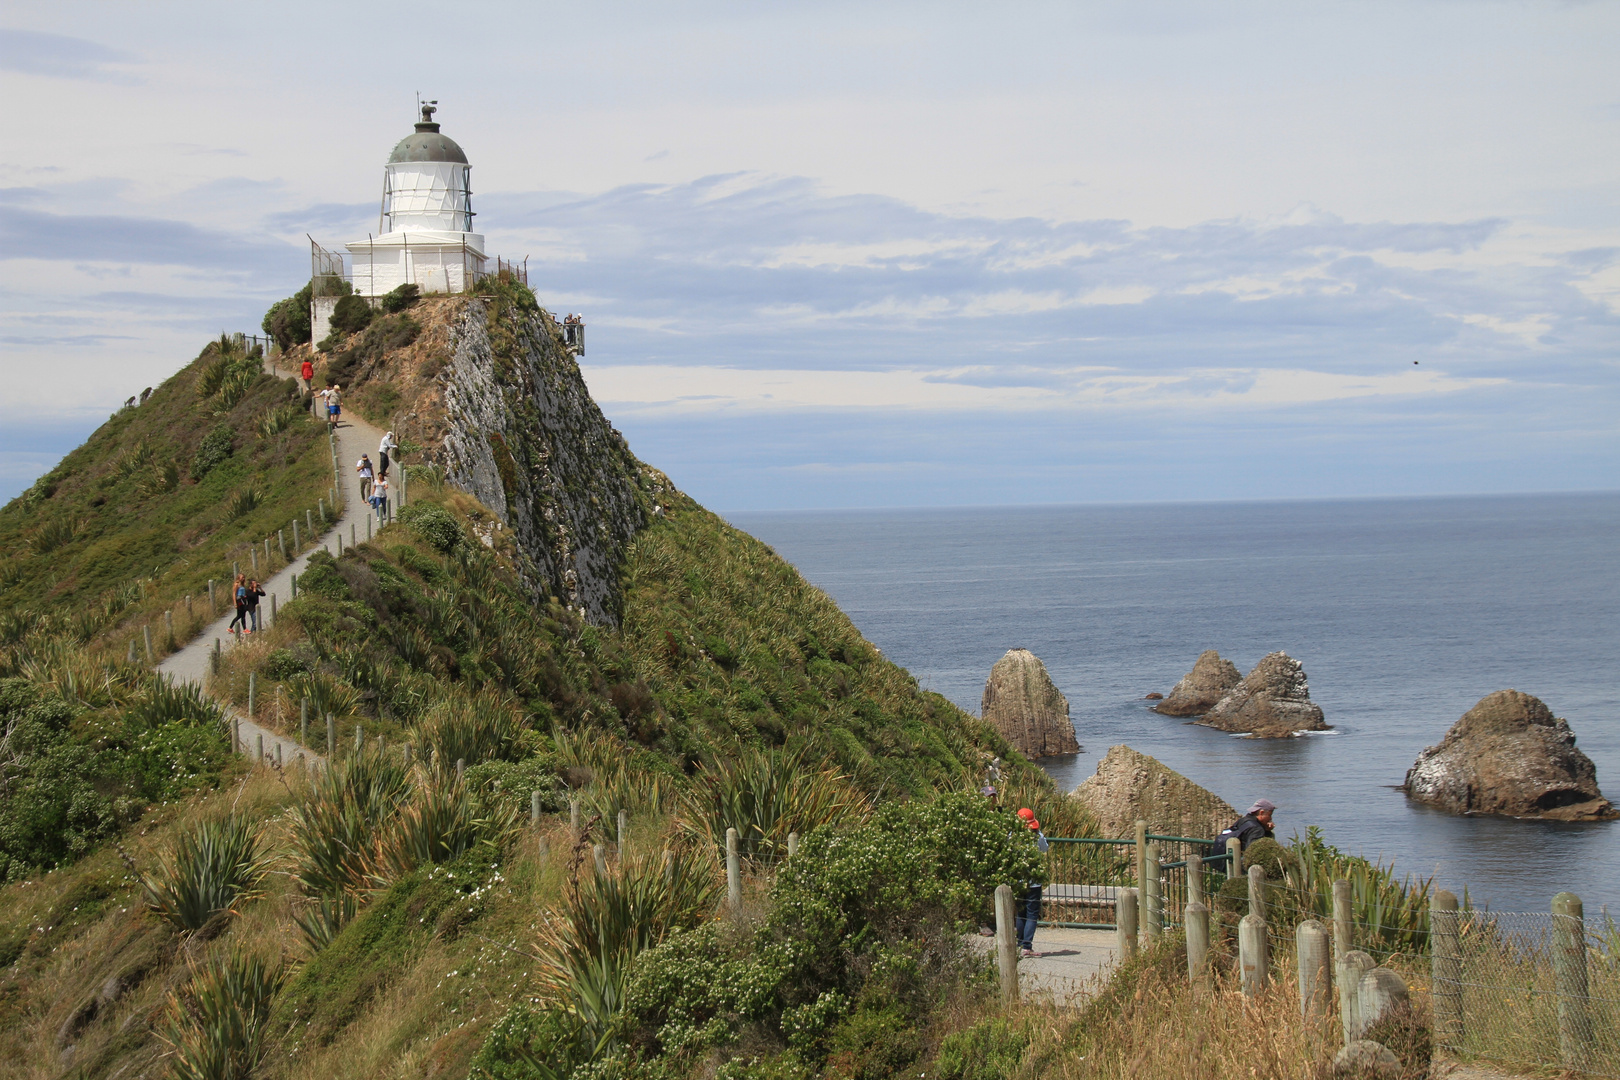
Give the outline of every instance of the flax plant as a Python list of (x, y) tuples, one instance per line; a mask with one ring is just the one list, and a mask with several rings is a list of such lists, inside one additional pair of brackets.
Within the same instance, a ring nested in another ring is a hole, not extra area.
[(158, 872), (140, 877), (148, 909), (179, 930), (195, 932), (217, 916), (238, 913), (237, 908), (245, 902), (263, 895), (260, 887), (270, 868), (271, 858), (261, 847), (259, 834), (249, 822), (233, 814), (220, 821), (203, 821), (181, 832), (173, 850), (161, 858)]
[(743, 749), (735, 758), (717, 760), (696, 777), (692, 788), (680, 800), (680, 828), (714, 848), (724, 849), (728, 828), (736, 828), (741, 852), (750, 859), (775, 860), (786, 856), (788, 834), (868, 815), (871, 802), (852, 788), (847, 777), (831, 767), (810, 766), (803, 752)]
[(233, 948), (204, 965), (193, 968), (191, 980), (183, 989), (170, 994), (159, 1035), (170, 1047), (170, 1075), (179, 1080), (246, 1080), (264, 1060), (271, 1007), (288, 974), (281, 965)]

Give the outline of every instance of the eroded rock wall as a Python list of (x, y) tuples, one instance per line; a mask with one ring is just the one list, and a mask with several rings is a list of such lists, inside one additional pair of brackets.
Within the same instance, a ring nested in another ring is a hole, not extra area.
[(1104, 837), (1121, 838), (1133, 835), (1135, 820), (1146, 820), (1152, 834), (1211, 838), (1239, 818), (1235, 809), (1215, 794), (1145, 754), (1124, 745), (1117, 745), (1099, 762), (1096, 773), (1072, 792), (1097, 817)]
[(632, 537), (647, 521), (665, 479), (640, 464), (590, 396), (574, 358), (565, 350), (549, 317), (500, 298), (470, 298), (450, 326), (448, 367), (438, 381), (443, 388), (442, 444), (436, 453), (449, 483), (472, 494), (492, 510), (515, 535), (520, 553), (519, 571), (540, 602), (552, 595), (599, 625), (617, 625), (621, 610), (619, 572)]

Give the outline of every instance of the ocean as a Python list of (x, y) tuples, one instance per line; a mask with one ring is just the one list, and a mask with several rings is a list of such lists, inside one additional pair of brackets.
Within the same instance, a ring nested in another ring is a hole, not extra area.
[[(1006, 649), (1024, 647), (1038, 655), (1067, 699), (1082, 752), (1040, 762), (1065, 791), (1085, 780), (1110, 746), (1123, 743), (1157, 758), (1242, 809), (1262, 795), (1276, 802), (1279, 839), (1316, 824), (1338, 848), (1385, 861), (1500, 911), (1545, 911), (1559, 889), (1581, 894), (1591, 915), (1610, 905), (1620, 917), (1620, 823), (1570, 824), (1452, 816), (1410, 802), (1398, 788), (1417, 755), (1485, 694), (1510, 687), (1538, 696), (1570, 723), (1609, 797), (1620, 803), (1620, 494), (728, 514), (728, 520), (766, 542), (839, 603), (869, 640), (931, 688), (977, 716), (985, 677)], [(1313, 695), (1335, 732), (1283, 740), (1245, 740), (1152, 713), (1144, 694), (1167, 691), (1209, 647), (1247, 671), (1263, 654), (1280, 649), (1303, 662)]]

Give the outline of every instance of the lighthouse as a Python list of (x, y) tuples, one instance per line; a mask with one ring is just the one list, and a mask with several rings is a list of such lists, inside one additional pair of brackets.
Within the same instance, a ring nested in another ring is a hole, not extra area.
[(440, 131), (440, 124), (433, 120), (436, 102), (421, 105), (421, 116), (413, 131), (394, 147), (385, 168), (378, 233), (346, 243), (350, 258), (350, 280), (356, 292), (367, 297), (382, 296), (402, 284), (415, 283), (423, 293), (462, 291), (483, 274), (486, 260), (483, 235), (475, 231), (470, 182), (470, 164), (461, 146)]

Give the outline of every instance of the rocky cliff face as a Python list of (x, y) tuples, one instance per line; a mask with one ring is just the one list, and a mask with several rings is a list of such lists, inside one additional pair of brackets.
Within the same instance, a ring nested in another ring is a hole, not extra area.
[(1238, 818), (1238, 813), (1222, 799), (1149, 756), (1122, 745), (1112, 747), (1097, 768), (1096, 773), (1072, 793), (1098, 818), (1104, 838), (1118, 838), (1133, 835), (1135, 820), (1147, 820), (1150, 832), (1162, 835), (1212, 838)]
[(1042, 662), (1028, 650), (1015, 649), (1007, 652), (993, 667), (985, 686), (982, 701), (982, 717), (991, 723), (1020, 752), (1031, 758), (1078, 752), (1079, 747), (1069, 715), (1069, 704), (1052, 682)]
[(1242, 680), (1241, 674), (1232, 662), (1221, 658), (1216, 650), (1207, 650), (1200, 654), (1191, 671), (1178, 682), (1164, 699), (1154, 707), (1154, 711), (1171, 716), (1200, 716), (1207, 712)]
[(1566, 720), (1555, 717), (1541, 700), (1509, 688), (1489, 695), (1458, 719), (1440, 743), (1424, 750), (1406, 776), (1405, 789), (1412, 798), (1458, 814), (1487, 814), (1567, 820), (1603, 820), (1620, 816), (1598, 788), (1593, 762), (1575, 747), (1575, 737)]
[(1233, 688), (1225, 694), (1197, 723), (1233, 733), (1246, 732), (1257, 738), (1287, 737), (1298, 731), (1329, 729), (1322, 710), (1310, 700), (1308, 681), (1300, 662), (1279, 651), (1267, 655)]
[(619, 572), (630, 540), (647, 519), (668, 481), (640, 464), (589, 395), (575, 360), (563, 347), (550, 317), (524, 304), (521, 296), (468, 299), (448, 325), (448, 362), (436, 379), (442, 390), (441, 414), (425, 426), (443, 434), (434, 454), (450, 483), (477, 497), (514, 532), (520, 554), (519, 571), (539, 601), (553, 595), (597, 624), (616, 625), (621, 611)]

